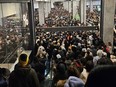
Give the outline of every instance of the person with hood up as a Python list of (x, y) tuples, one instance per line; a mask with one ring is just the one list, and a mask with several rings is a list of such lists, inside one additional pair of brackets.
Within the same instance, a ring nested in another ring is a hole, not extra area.
[(64, 86), (65, 87), (84, 87), (84, 83), (81, 79), (74, 76), (70, 76), (66, 82)]
[(14, 69), (10, 75), (9, 80), (9, 87), (40, 87), (39, 80), (38, 80), (36, 72), (35, 73), (34, 69), (31, 68), (28, 63), (29, 63), (29, 59), (27, 54), (23, 53), (19, 56), (19, 60), (18, 64), (16, 64)]

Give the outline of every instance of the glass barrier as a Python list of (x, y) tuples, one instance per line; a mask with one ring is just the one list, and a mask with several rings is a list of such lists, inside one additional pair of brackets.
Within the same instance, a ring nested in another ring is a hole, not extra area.
[[(27, 3), (0, 3), (0, 63), (2, 63), (11, 62), (9, 63), (15, 62), (19, 52), (17, 51), (21, 51), (27, 47), (28, 43), (28, 18), (27, 11), (28, 13)], [(10, 59), (12, 55), (12, 60), (10, 60)]]

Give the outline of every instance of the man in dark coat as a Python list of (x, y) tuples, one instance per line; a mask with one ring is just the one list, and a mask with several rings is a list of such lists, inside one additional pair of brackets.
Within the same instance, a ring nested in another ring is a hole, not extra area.
[(15, 69), (14, 70), (11, 74), (9, 78), (9, 87), (40, 87), (39, 80), (38, 80), (36, 72), (35, 73), (34, 69), (31, 68), (28, 64), (29, 60), (28, 56), (24, 53), (20, 55), (18, 64), (15, 65)]

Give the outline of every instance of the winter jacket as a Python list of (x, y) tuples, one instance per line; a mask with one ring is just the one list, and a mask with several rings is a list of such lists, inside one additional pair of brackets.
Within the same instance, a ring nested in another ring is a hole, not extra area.
[(68, 80), (66, 82), (64, 86), (65, 87), (84, 87), (84, 82), (79, 78), (74, 76), (70, 76)]
[(21, 67), (17, 64), (15, 67), (14, 71), (12, 72), (9, 78), (9, 87), (40, 87), (39, 84), (39, 80), (38, 80), (36, 72), (33, 70), (35, 69), (33, 69), (29, 66), (25, 67)]
[(0, 77), (0, 87), (7, 87), (7, 85), (8, 85), (6, 80), (1, 76)]

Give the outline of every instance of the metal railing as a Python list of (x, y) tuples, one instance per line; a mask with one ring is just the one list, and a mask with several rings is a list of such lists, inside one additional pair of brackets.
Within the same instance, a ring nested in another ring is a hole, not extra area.
[[(9, 63), (12, 59), (14, 57), (18, 58), (17, 57), (17, 51), (20, 46), (21, 48), (22, 43), (20, 43), (11, 53), (10, 52), (8, 56), (4, 57), (5, 58), (2, 63), (2, 64), (5, 63)], [(15, 62), (15, 61), (14, 60), (14, 62)]]
[(96, 31), (97, 30), (98, 32), (98, 26), (67, 26), (65, 27), (46, 27), (48, 28), (40, 27), (36, 27), (36, 29), (40, 29), (41, 31), (45, 31), (45, 32), (49, 31), (53, 32), (58, 31)]

